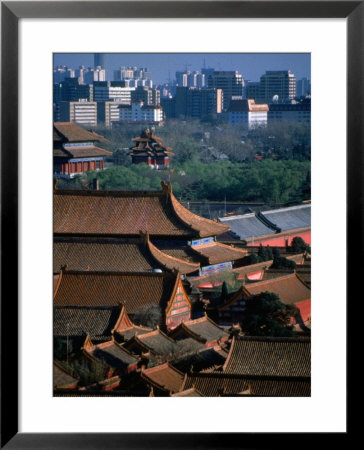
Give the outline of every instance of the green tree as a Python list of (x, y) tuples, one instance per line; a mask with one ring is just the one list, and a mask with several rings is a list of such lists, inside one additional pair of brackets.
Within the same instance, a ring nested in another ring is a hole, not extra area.
[(246, 307), (242, 324), (242, 328), (246, 335), (253, 336), (294, 336), (295, 334), (291, 320), (299, 316), (298, 308), (293, 305), (286, 305), (281, 302), (278, 295), (267, 291), (248, 298), (246, 302)]
[(292, 239), (291, 246), (290, 245), (292, 252), (297, 253), (302, 253), (308, 251), (306, 252), (311, 253), (311, 249), (310, 247), (301, 237), (297, 236)]

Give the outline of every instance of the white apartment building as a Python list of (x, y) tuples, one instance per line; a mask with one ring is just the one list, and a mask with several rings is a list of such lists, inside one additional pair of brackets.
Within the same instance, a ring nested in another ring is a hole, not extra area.
[(230, 102), (228, 113), (228, 122), (233, 125), (246, 125), (250, 129), (267, 125), (269, 108), (267, 104), (255, 104), (255, 100), (251, 99), (233, 98)]
[(59, 111), (58, 113), (59, 121), (64, 122), (74, 122), (81, 125), (93, 126), (97, 125), (97, 102), (90, 102), (81, 98), (79, 101), (71, 102), (63, 101), (58, 104)]
[(163, 122), (164, 118), (163, 110), (161, 106), (144, 105), (144, 101), (133, 102), (130, 106), (124, 105), (119, 105), (119, 109), (120, 113), (119, 118), (120, 121), (133, 122), (138, 122), (159, 123)]
[(94, 86), (94, 101), (108, 101), (112, 100), (124, 104), (131, 105), (131, 92), (135, 91), (135, 87), (128, 87), (114, 86), (109, 82), (108, 82), (100, 86), (96, 84)]

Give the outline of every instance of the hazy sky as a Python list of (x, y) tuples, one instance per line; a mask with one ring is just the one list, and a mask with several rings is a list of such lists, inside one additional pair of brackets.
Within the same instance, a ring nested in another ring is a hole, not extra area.
[[(219, 70), (238, 70), (245, 80), (258, 81), (260, 77), (267, 70), (291, 70), (298, 79), (305, 77), (311, 79), (311, 58), (309, 53), (271, 53), (267, 54), (243, 53), (136, 53), (108, 53), (106, 57), (106, 73), (108, 81), (113, 79), (113, 70), (118, 69), (122, 66), (134, 66), (147, 68), (151, 71), (153, 82), (157, 84), (168, 82), (169, 76), (172, 81), (175, 77), (175, 72), (187, 69), (191, 71), (196, 70), (200, 71), (204, 67)], [(61, 65), (77, 68), (81, 65), (88, 67), (93, 67), (94, 53), (77, 53), (71, 54), (67, 53), (55, 53), (54, 58), (54, 66)]]

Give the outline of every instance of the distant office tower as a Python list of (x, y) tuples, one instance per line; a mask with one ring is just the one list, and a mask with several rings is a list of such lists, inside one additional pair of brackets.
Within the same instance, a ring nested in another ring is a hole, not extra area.
[(95, 53), (94, 56), (94, 67), (100, 67), (105, 69), (106, 67), (106, 55), (103, 53)]
[(80, 99), (85, 99), (91, 101), (93, 100), (93, 85), (88, 85), (80, 84), (78, 78), (67, 78), (62, 82), (54, 85), (54, 102), (63, 101), (77, 101)]
[[(223, 94), (222, 89), (206, 88), (199, 88), (177, 87), (176, 92), (174, 110), (175, 117), (179, 118), (183, 116), (201, 118), (209, 114), (217, 114), (222, 112), (223, 98)], [(172, 111), (169, 108), (169, 113)], [(166, 112), (167, 118), (168, 116)]]
[(149, 87), (145, 86), (139, 86), (135, 88), (135, 90), (131, 92), (131, 101), (134, 102), (138, 100), (139, 100), (143, 101), (144, 105), (160, 105), (160, 91), (157, 89), (150, 89)]
[(75, 77), (75, 71), (71, 68), (64, 66), (57, 66), (53, 71), (53, 83), (55, 84), (60, 83), (66, 79)]
[(133, 87), (126, 87), (124, 81), (106, 81), (102, 82), (94, 82), (94, 100), (98, 102), (101, 101), (107, 101), (112, 100), (117, 101), (124, 104), (131, 104), (131, 93), (136, 89)]
[(278, 96), (279, 101), (282, 102), (289, 100), (294, 99), (296, 95), (296, 79), (294, 74), (289, 70), (283, 71), (267, 71), (260, 79), (260, 95), (258, 100), (261, 102), (265, 102), (269, 103), (272, 102), (274, 96)]
[(106, 81), (106, 70), (101, 67), (102, 66), (98, 66), (94, 68), (88, 68), (87, 70), (83, 71), (83, 80), (84, 84), (91, 84), (95, 82), (99, 82)]
[(205, 75), (206, 80), (207, 80), (209, 76), (213, 74), (214, 71), (215, 73), (215, 69), (213, 68), (202, 68), (201, 71), (202, 74)]
[(97, 103), (84, 100), (80, 100), (76, 102), (71, 102), (63, 101), (58, 103), (56, 115), (58, 120), (56, 121), (65, 122), (74, 122), (80, 124), (80, 125), (95, 126), (97, 125)]
[(259, 99), (260, 95), (260, 83), (258, 82), (247, 81), (245, 85), (245, 98), (248, 99), (252, 99), (256, 100)]
[(178, 71), (177, 71), (175, 75), (176, 75), (176, 85), (179, 87), (188, 87), (188, 78), (190, 74), (190, 72), (184, 71), (186, 72)]
[(126, 81), (130, 87), (146, 86), (152, 88), (153, 84), (151, 72), (146, 68), (139, 68), (134, 66), (132, 67), (122, 67), (118, 70), (114, 70), (114, 81)]
[(299, 80), (297, 80), (296, 95), (298, 97), (304, 97), (311, 94), (311, 83), (309, 79), (305, 77)]
[(222, 89), (223, 93), (223, 109), (226, 111), (233, 96), (242, 96), (243, 94), (244, 81), (242, 75), (237, 72), (239, 71), (215, 71), (210, 75), (208, 77), (208, 88)]

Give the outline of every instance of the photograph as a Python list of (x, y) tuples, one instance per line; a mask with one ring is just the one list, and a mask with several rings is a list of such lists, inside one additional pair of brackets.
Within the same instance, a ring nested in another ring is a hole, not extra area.
[(268, 53), (180, 53), (71, 53), (53, 52), (52, 134), (53, 138), (53, 245), (53, 297), (49, 299), (53, 306), (53, 397), (311, 397), (311, 54), (302, 52)]

